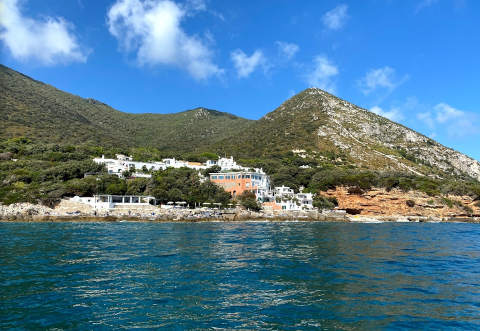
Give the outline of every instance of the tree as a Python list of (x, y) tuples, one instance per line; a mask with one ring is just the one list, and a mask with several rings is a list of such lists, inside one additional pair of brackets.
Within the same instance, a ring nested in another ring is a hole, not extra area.
[(211, 167), (204, 170), (203, 170), (202, 174), (206, 177), (208, 177), (210, 173), (217, 173), (222, 171), (221, 167), (217, 165), (215, 165)]
[(337, 199), (334, 197), (326, 197), (319, 194), (315, 194), (313, 202), (313, 206), (320, 209), (332, 209), (339, 205), (338, 204)]
[(258, 202), (256, 198), (256, 194), (251, 191), (245, 191), (240, 195), (239, 194), (238, 199), (243, 207), (249, 210), (255, 211), (259, 211), (261, 210), (261, 206)]

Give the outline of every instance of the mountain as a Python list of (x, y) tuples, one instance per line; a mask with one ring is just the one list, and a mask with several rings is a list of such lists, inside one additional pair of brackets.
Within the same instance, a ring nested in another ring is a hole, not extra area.
[(328, 161), (337, 165), (343, 165), (357, 168), (424, 175), (439, 178), (452, 175), (459, 177), (480, 180), (480, 163), (461, 153), (446, 147), (419, 133), (316, 88), (310, 88), (294, 96), (256, 122), (227, 113), (201, 108), (170, 114), (131, 114), (118, 111), (99, 101), (79, 97), (59, 90), (51, 86), (35, 80), (4, 66), (0, 66), (0, 138), (27, 136), (41, 142), (68, 144), (87, 144), (111, 147), (155, 147), (163, 151), (188, 152), (212, 151), (244, 158), (273, 158), (279, 154), (293, 151), (304, 158)]
[(335, 155), (337, 161), (363, 168), (404, 172), (419, 175), (433, 175), (439, 177), (446, 175), (466, 176), (480, 180), (480, 163), (466, 155), (444, 146), (427, 137), (404, 126), (345, 101), (317, 88), (309, 88), (286, 101), (276, 109), (252, 124), (233, 139), (227, 139), (217, 144), (217, 149), (221, 151), (232, 150), (237, 157), (265, 157), (277, 152), (289, 150), (296, 151), (304, 157), (323, 158), (327, 155)]
[(230, 114), (204, 108), (200, 108), (172, 114), (132, 114), (121, 112), (95, 99), (85, 99), (62, 91), (17, 72), (0, 64), (0, 138), (24, 136), (48, 143), (79, 144), (84, 143), (105, 146), (119, 146), (124, 147), (147, 146), (155, 147), (161, 150), (170, 150), (188, 152), (218, 141), (237, 133), (250, 124), (251, 121)]

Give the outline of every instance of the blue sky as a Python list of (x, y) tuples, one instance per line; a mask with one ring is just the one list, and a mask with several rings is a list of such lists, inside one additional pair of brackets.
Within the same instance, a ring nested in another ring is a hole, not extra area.
[(447, 145), (480, 160), (480, 2), (471, 0), (368, 0), (360, 1), (278, 0), (250, 1), (192, 0), (180, 1), (152, 0), (2, 0), (0, 26), (1, 62), (34, 78), (83, 97), (93, 97), (125, 112), (171, 113), (202, 106), (256, 119), (273, 110), (289, 97), (308, 87), (315, 86), (329, 91), (342, 98), (410, 127)]

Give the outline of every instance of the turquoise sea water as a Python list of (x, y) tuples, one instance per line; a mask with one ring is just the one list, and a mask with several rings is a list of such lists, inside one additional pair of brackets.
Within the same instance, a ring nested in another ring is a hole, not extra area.
[(237, 328), (242, 329), (334, 329), (357, 330), (394, 329), (469, 330), (480, 329), (480, 226), (465, 224), (409, 224), (275, 223), (0, 223), (0, 329), (18, 328), (29, 329), (156, 329), (160, 328), (173, 329)]

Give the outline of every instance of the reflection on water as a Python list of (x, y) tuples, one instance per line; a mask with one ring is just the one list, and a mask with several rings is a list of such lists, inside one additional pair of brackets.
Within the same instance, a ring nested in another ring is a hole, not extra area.
[(0, 223), (0, 328), (75, 328), (79, 329), (132, 327), (149, 328), (229, 328), (306, 329), (310, 328), (341, 329), (480, 329), (480, 229), (478, 225), (460, 224), (343, 224), (311, 223), (128, 223)]

